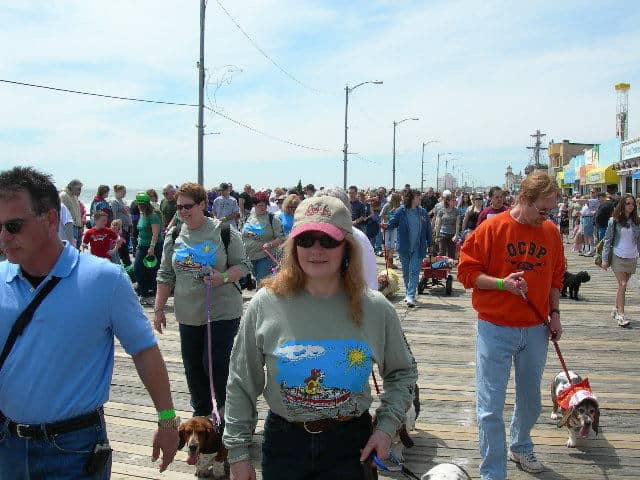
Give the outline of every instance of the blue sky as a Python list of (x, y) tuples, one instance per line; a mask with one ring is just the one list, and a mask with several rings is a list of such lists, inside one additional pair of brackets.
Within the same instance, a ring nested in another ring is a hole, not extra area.
[[(391, 183), (393, 121), (416, 116), (421, 120), (403, 122), (397, 129), (397, 185), (420, 185), (421, 142), (438, 139), (425, 150), (425, 184), (434, 184), (437, 152), (452, 152), (454, 170), (481, 185), (501, 183), (508, 163), (517, 171), (525, 167), (532, 133), (538, 128), (547, 134), (546, 139), (603, 142), (615, 135), (615, 82), (630, 82), (630, 136), (640, 135), (635, 107), (640, 105), (640, 30), (640, 4), (632, 1), (612, 2), (401, 1), (219, 0), (264, 50), (304, 86), (284, 75), (251, 45), (220, 8), (216, 0), (208, 0), (206, 27), (207, 102), (227, 115), (268, 134), (331, 152), (301, 149), (260, 136), (210, 113), (206, 114), (207, 132), (220, 134), (205, 136), (205, 182), (209, 187), (225, 179), (239, 186), (248, 182), (255, 186), (293, 185), (300, 179), (320, 185), (341, 185), (344, 126), (344, 85), (380, 79), (385, 85), (363, 85), (350, 95), (349, 146), (349, 183), (368, 186)], [(197, 103), (197, 77), (199, 2), (137, 1), (0, 1), (1, 78), (116, 95)], [(60, 186), (76, 176), (88, 185), (123, 183), (140, 188), (197, 179), (196, 108), (128, 103), (0, 84), (0, 98), (5, 114), (0, 117), (0, 168), (29, 163), (52, 173)]]

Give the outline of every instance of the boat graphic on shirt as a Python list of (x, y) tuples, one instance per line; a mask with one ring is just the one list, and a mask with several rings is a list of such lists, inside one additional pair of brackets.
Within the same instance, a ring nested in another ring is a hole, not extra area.
[(216, 247), (213, 242), (207, 241), (192, 245), (187, 245), (180, 240), (177, 240), (174, 247), (174, 252), (175, 268), (179, 270), (196, 272), (198, 277), (203, 277), (205, 267), (213, 267), (216, 263)]
[(360, 415), (355, 395), (363, 392), (372, 368), (372, 358), (370, 346), (361, 341), (352, 339), (317, 341), (291, 341), (283, 343), (273, 354), (279, 359), (275, 362), (279, 370), (276, 377), (279, 384), (283, 403), (292, 415), (299, 416), (335, 417)]

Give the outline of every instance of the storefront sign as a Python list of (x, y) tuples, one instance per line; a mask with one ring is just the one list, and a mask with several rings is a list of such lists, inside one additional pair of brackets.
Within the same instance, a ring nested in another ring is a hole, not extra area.
[(621, 157), (622, 161), (627, 160), (634, 158), (640, 157), (640, 137), (634, 139), (624, 142), (621, 147)]
[(587, 176), (587, 182), (585, 183), (592, 184), (598, 184), (603, 183), (602, 174), (599, 170), (595, 172), (589, 173)]

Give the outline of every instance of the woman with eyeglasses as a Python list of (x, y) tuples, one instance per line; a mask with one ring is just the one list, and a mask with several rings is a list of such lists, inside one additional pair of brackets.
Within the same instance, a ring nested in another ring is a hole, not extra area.
[(617, 281), (617, 288), (615, 306), (612, 312), (612, 316), (619, 326), (624, 327), (630, 325), (630, 320), (625, 314), (625, 298), (627, 285), (631, 275), (635, 273), (640, 249), (640, 220), (638, 216), (636, 202), (632, 195), (625, 194), (618, 203), (608, 224), (603, 243), (602, 254), (602, 269), (612, 268)]
[[(354, 239), (350, 212), (338, 198), (326, 196), (305, 199), (296, 210), (294, 226), (286, 243), (282, 268), (275, 276), (265, 280), (264, 287), (251, 300), (244, 315), (232, 355), (229, 377), (223, 441), (229, 452), (232, 480), (255, 480), (256, 474), (248, 454), (257, 420), (256, 400), (262, 394), (269, 408), (264, 427), (262, 451), (262, 478), (266, 480), (288, 480), (314, 478), (365, 479), (362, 463), (374, 452), (382, 459), (388, 458), (391, 438), (399, 426), (411, 401), (418, 371), (406, 343), (395, 308), (378, 292), (365, 289), (359, 243)], [(376, 413), (377, 425), (373, 432), (369, 409), (372, 399), (368, 379), (375, 362), (385, 388)]]
[(154, 309), (154, 327), (160, 334), (166, 326), (164, 308), (172, 290), (174, 291), (174, 310), (179, 330), (182, 358), (194, 416), (210, 416), (213, 410), (208, 372), (208, 351), (207, 320), (211, 319), (211, 348), (213, 364), (213, 381), (216, 402), (220, 408), (225, 404), (229, 359), (242, 312), (242, 295), (236, 282), (248, 273), (250, 266), (245, 253), (240, 234), (233, 228), (227, 227), (228, 245), (224, 243), (221, 221), (206, 216), (207, 193), (203, 187), (195, 183), (184, 183), (176, 192), (176, 210), (183, 224), (168, 233), (164, 242), (162, 262), (157, 276), (158, 286)]
[(257, 192), (253, 200), (254, 208), (244, 224), (242, 231), (242, 238), (247, 255), (253, 266), (253, 273), (258, 287), (263, 279), (270, 275), (273, 267), (273, 262), (266, 252), (271, 250), (280, 245), (284, 241), (285, 237), (279, 217), (274, 214), (267, 211), (269, 202), (268, 195), (264, 192)]

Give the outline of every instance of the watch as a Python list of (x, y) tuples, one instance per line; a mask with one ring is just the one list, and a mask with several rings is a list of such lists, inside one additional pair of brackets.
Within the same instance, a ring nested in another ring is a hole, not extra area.
[(163, 428), (175, 428), (177, 429), (180, 425), (181, 421), (180, 417), (176, 416), (174, 416), (174, 417), (170, 419), (166, 419), (158, 420), (158, 427)]
[(228, 283), (229, 279), (229, 276), (227, 272), (222, 272), (223, 284), (224, 284)]

